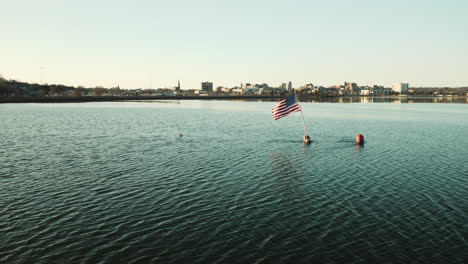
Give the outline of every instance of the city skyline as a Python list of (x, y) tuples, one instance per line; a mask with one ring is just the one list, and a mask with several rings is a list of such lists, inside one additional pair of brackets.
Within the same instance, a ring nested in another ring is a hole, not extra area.
[(171, 2), (151, 1), (121, 2), (109, 1), (85, 1), (68, 3), (47, 0), (39, 3), (31, 1), (1, 3), (5, 10), (2, 25), (5, 40), (1, 46), (0, 74), (7, 78), (28, 82), (111, 87), (119, 86), (126, 89), (172, 87), (180, 80), (182, 89), (199, 89), (201, 81), (210, 80), (213, 84), (231, 87), (247, 82), (275, 85), (290, 81), (296, 85), (309, 83), (330, 86), (348, 81), (366, 85), (376, 84), (391, 87), (394, 83), (409, 82), (412, 87), (444, 86), (457, 87), (467, 86), (468, 36), (464, 33), (468, 27), (468, 19), (464, 14), (468, 7), (468, 3), (461, 1), (391, 1), (364, 1), (324, 3), (317, 1), (296, 1), (290, 2), (270, 1), (223, 3), (212, 1), (177, 1)]

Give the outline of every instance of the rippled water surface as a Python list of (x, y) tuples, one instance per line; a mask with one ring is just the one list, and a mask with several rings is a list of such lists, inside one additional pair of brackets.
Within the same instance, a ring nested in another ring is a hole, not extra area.
[[(395, 104), (391, 103), (355, 104), (303, 103), (304, 115), (314, 143), (303, 146), (300, 113), (275, 121), (270, 117), (274, 102), (172, 101), (64, 104), (0, 104), (0, 263), (324, 263), (379, 263), (386, 262), (467, 263), (468, 254), (468, 104)], [(364, 147), (355, 147), (354, 138), (360, 132), (367, 138)]]

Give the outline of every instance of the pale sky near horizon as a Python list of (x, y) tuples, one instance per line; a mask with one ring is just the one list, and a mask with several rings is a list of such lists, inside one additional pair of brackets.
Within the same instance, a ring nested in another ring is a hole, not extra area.
[(468, 86), (468, 0), (398, 0), (388, 1), (374, 0), (334, 1), (302, 0), (278, 1), (274, 0), (200, 1), (100, 0), (63, 1), (56, 0), (24, 1), (0, 0), (1, 11), (0, 22), (0, 74), (9, 79), (40, 83), (42, 66), (43, 82), (72, 85), (132, 88), (155, 88), (175, 86), (180, 79), (183, 89), (200, 88), (201, 81), (213, 81), (215, 86), (234, 86), (244, 82), (265, 83), (275, 86), (292, 80), (294, 87), (308, 83), (328, 86), (350, 81), (363, 85), (379, 84), (388, 87), (397, 82), (408, 82), (412, 86)]

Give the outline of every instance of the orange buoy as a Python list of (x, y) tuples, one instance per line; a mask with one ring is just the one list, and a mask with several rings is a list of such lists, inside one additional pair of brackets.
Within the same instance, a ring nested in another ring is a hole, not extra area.
[(358, 134), (356, 137), (356, 144), (364, 144), (364, 136), (362, 134)]

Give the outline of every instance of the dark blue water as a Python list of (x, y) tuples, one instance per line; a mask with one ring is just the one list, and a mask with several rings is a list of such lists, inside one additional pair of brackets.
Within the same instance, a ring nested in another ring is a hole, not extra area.
[[(314, 143), (305, 147), (302, 142), (303, 132), (299, 113), (274, 121), (271, 116), (272, 102), (175, 101), (171, 102), (143, 102), (56, 104), (0, 104), (0, 263), (325, 263), (467, 263), (468, 254), (468, 104), (401, 104), (397, 103), (349, 104), (303, 103), (305, 118)], [(354, 138), (360, 132), (367, 138), (363, 147), (354, 146)]]

